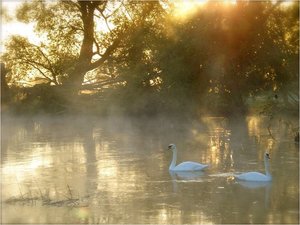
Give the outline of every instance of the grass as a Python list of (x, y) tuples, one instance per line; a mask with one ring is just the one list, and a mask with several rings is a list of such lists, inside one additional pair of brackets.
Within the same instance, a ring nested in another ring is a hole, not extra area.
[(4, 203), (13, 205), (15, 204), (31, 206), (41, 205), (44, 206), (67, 207), (85, 207), (89, 206), (88, 202), (89, 196), (79, 197), (81, 196), (75, 197), (73, 192), (69, 185), (67, 183), (66, 188), (66, 190), (62, 199), (58, 197), (57, 191), (55, 187), (55, 189), (56, 197), (50, 197), (50, 190), (46, 188), (43, 192), (38, 186), (38, 191), (33, 193), (32, 188), (28, 187), (28, 191), (24, 195), (19, 186), (19, 195), (4, 200)]

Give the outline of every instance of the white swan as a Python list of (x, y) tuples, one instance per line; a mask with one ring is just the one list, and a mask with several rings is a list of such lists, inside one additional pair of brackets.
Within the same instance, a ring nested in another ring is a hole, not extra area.
[(266, 174), (264, 174), (257, 172), (251, 172), (243, 173), (234, 177), (238, 178), (236, 179), (247, 181), (271, 181), (272, 179), (272, 177), (269, 171), (269, 163), (270, 155), (267, 153), (266, 152), (264, 158), (265, 168)]
[(177, 149), (175, 145), (176, 144), (170, 144), (168, 147), (169, 150), (172, 150), (173, 154), (172, 160), (170, 165), (169, 168), (170, 171), (197, 171), (202, 170), (208, 167), (208, 165), (198, 163), (189, 161), (181, 163), (176, 166), (177, 154)]

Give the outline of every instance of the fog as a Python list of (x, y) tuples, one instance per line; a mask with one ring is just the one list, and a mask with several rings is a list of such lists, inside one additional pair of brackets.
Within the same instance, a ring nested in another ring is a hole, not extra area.
[[(63, 116), (59, 117), (36, 116), (32, 117), (7, 117), (2, 120), (2, 178), (3, 222), (68, 223), (232, 223), (296, 223), (298, 219), (298, 176), (298, 146), (294, 141), (294, 133), (283, 119), (274, 121), (271, 127), (272, 139), (266, 127), (269, 122), (268, 118), (250, 116), (244, 119), (230, 120), (224, 117), (202, 117), (197, 120), (184, 120), (168, 118), (146, 118), (139, 119), (119, 116), (96, 117)], [(209, 170), (200, 173), (180, 174), (169, 174), (168, 169), (172, 155), (167, 149), (169, 143), (176, 143), (178, 150), (178, 163), (189, 160), (209, 164)], [(263, 155), (266, 150), (271, 154), (271, 172), (274, 180), (269, 184), (240, 183), (233, 178), (234, 174), (246, 171), (264, 171)], [(299, 125), (297, 119), (288, 118), (293, 127)], [(253, 217), (244, 217), (250, 213)]]
[[(18, 4), (10, 18), (10, 22), (30, 23), (36, 36), (42, 41), (35, 44), (35, 36), (13, 35), (5, 39), (1, 63), (1, 223), (42, 223), (151, 224), (235, 224), (251, 223), (264, 224), (299, 224), (299, 1), (284, 5), (282, 1), (219, 1), (191, 2), (179, 1), (175, 3), (168, 1), (126, 1), (118, 2), (96, 1), (27, 1)], [(204, 171), (182, 173), (168, 170), (174, 153), (167, 148), (171, 142), (178, 148), (177, 163), (192, 161), (209, 165)], [(265, 173), (264, 156), (266, 152), (271, 153), (270, 170), (272, 182), (241, 182), (234, 176), (249, 171)]]

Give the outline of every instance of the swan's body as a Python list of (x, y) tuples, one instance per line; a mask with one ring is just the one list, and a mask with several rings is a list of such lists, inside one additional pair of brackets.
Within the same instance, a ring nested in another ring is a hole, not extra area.
[(262, 181), (266, 182), (267, 181), (271, 181), (272, 179), (272, 177), (269, 171), (269, 160), (270, 158), (268, 153), (265, 153), (264, 161), (265, 165), (266, 174), (264, 174), (257, 172), (251, 172), (243, 173), (234, 177), (238, 178), (236, 179), (247, 181)]
[(257, 172), (246, 172), (248, 173), (244, 173), (237, 176), (236, 177), (241, 180), (250, 181), (269, 181), (271, 180), (271, 176), (269, 175), (270, 176)]
[(168, 149), (172, 150), (173, 154), (172, 160), (170, 165), (169, 168), (170, 171), (175, 171), (173, 172), (180, 171), (199, 171), (204, 169), (208, 167), (208, 165), (202, 164), (195, 162), (188, 161), (186, 162), (181, 163), (177, 165), (176, 166), (177, 154), (177, 149), (175, 145), (176, 144), (170, 144), (168, 147)]

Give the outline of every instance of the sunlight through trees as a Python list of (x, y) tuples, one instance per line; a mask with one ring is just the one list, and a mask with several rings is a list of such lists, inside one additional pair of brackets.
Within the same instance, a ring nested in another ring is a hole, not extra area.
[[(15, 19), (25, 23), (33, 24), (35, 34), (41, 39), (40, 43), (34, 43), (30, 38), (15, 34), (5, 41), (5, 51), (0, 58), (8, 70), (5, 79), (16, 96), (13, 101), (19, 102), (28, 97), (34, 88), (45, 86), (47, 91), (55, 93), (56, 99), (66, 99), (58, 104), (68, 105), (75, 96), (88, 100), (83, 96), (90, 96), (90, 100), (103, 108), (117, 105), (136, 113), (144, 112), (152, 114), (161, 111), (170, 111), (183, 110), (189, 112), (210, 111), (228, 113), (234, 112), (243, 114), (247, 112), (249, 100), (267, 93), (280, 94), (280, 100), (288, 105), (291, 97), (297, 98), (299, 71), (299, 6), (299, 2), (263, 1), (259, 2), (241, 1), (182, 1), (174, 2), (165, 0), (144, 2), (126, 1), (115, 2), (105, 1), (40, 1), (23, 2), (16, 10)], [(52, 100), (47, 97), (38, 99), (49, 104)], [(41, 95), (35, 91), (32, 100)], [(84, 108), (84, 104), (78, 103), (78, 108)]]

